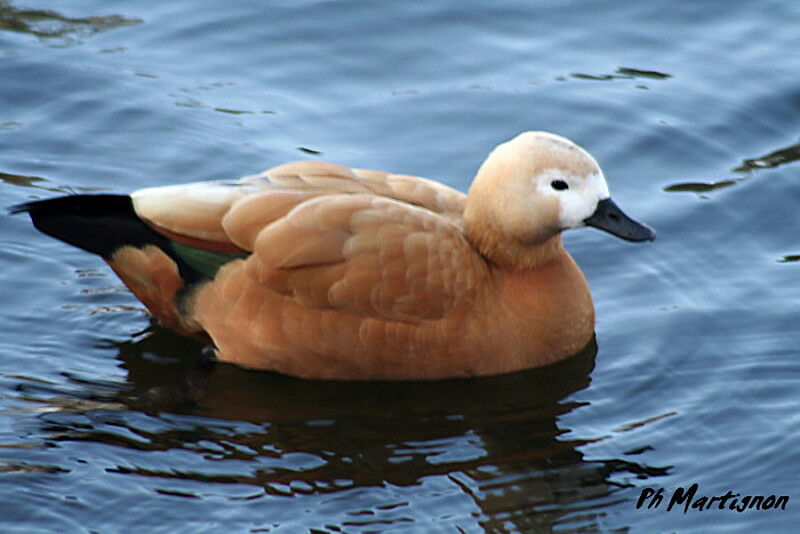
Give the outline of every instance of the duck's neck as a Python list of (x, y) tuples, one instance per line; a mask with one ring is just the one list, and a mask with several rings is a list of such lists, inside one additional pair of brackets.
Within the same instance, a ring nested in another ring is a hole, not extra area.
[(563, 251), (563, 246), (560, 232), (540, 242), (531, 244), (527, 243), (522, 243), (502, 232), (500, 228), (488, 221), (476, 222), (465, 219), (465, 232), (469, 240), (485, 257), (505, 271), (525, 271), (540, 268), (560, 256)]

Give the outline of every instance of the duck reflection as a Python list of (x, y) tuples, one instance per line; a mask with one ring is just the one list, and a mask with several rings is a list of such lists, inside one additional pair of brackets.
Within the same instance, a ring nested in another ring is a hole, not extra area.
[[(267, 372), (248, 371), (200, 357), (203, 348), (154, 325), (140, 340), (118, 344), (119, 358), (128, 373), (128, 385), (109, 394), (107, 384), (96, 384), (95, 401), (122, 405), (122, 410), (94, 412), (91, 425), (77, 425), (49, 417), (52, 440), (106, 443), (148, 453), (110, 471), (176, 481), (244, 485), (253, 491), (246, 498), (334, 493), (354, 488), (415, 487), (435, 477), (467, 496), (481, 512), (473, 513), (485, 531), (550, 530), (564, 522), (595, 528), (604, 507), (618, 501), (610, 475), (624, 471), (644, 478), (665, 472), (623, 461), (585, 461), (578, 448), (587, 442), (567, 437), (568, 429), (559, 427), (558, 418), (580, 406), (568, 396), (588, 386), (597, 350), (594, 340), (582, 353), (552, 366), (502, 376), (434, 382), (311, 382)], [(166, 460), (148, 461), (150, 451), (194, 453), (198, 459), (187, 469)], [(374, 519), (380, 518), (381, 510), (364, 512)], [(452, 510), (452, 514), (469, 514), (470, 510)], [(161, 422), (154, 431), (153, 418)], [(178, 493), (165, 488), (167, 496)]]

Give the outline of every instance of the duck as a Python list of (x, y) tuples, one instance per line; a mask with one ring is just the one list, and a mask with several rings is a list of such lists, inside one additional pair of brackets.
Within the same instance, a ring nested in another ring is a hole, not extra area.
[(561, 232), (590, 225), (630, 242), (653, 241), (656, 232), (626, 215), (611, 198), (605, 176), (594, 157), (566, 137), (542, 131), (526, 131), (495, 147), (479, 168), (466, 194), (434, 180), (319, 161), (290, 162), (244, 178), (144, 188), (127, 195), (80, 194), (33, 201), (12, 207), (12, 213), (27, 212), (37, 230), (101, 257), (156, 320), (176, 332), (209, 342), (218, 361), (317, 380), (433, 380), (501, 374), (555, 363), (578, 353), (594, 340), (595, 312), (587, 280), (563, 244)]

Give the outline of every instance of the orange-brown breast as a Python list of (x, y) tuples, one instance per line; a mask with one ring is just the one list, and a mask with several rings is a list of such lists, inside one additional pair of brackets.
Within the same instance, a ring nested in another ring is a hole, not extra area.
[(508, 359), (519, 369), (548, 364), (575, 354), (585, 347), (594, 334), (594, 309), (588, 284), (583, 274), (567, 251), (562, 248), (560, 252), (552, 261), (533, 270), (503, 272), (502, 290), (499, 295), (499, 313), (495, 314), (489, 328), (496, 333), (504, 333), (505, 349)]

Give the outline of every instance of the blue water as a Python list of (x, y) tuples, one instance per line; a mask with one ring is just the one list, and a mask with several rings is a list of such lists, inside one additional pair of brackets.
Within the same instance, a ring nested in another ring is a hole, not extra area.
[[(488, 379), (422, 384), (320, 384), (203, 362), (197, 345), (150, 323), (141, 306), (98, 259), (35, 232), (25, 217), (0, 216), (0, 529), (4, 532), (795, 532), (800, 502), (800, 403), (800, 219), (800, 4), (793, 1), (508, 2), (440, 1), (435, 3), (346, 1), (234, 2), (0, 0), (0, 206), (80, 190), (125, 192), (146, 186), (240, 176), (289, 160), (309, 158), (428, 176), (464, 190), (490, 148), (525, 129), (547, 129), (572, 138), (594, 154), (605, 170), (616, 200), (628, 213), (658, 229), (658, 241), (637, 247), (590, 229), (567, 233), (566, 243), (590, 280), (597, 309), (597, 348), (553, 368)], [(643, 488), (687, 488), (696, 481), (702, 495), (789, 495), (787, 511), (635, 509)]]

